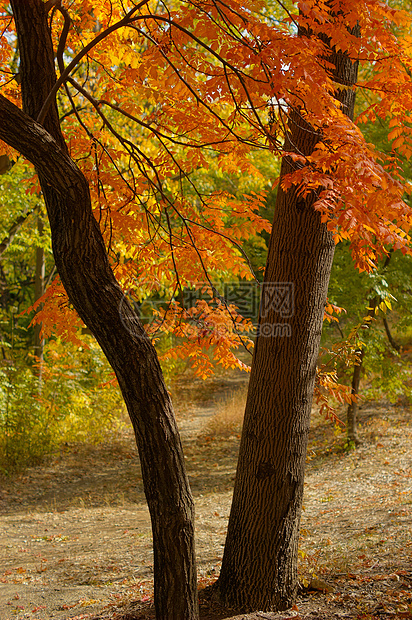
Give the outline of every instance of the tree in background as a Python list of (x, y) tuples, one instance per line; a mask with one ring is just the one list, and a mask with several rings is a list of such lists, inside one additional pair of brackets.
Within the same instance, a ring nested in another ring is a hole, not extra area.
[[(1, 339), (4, 347), (8, 349), (11, 345), (11, 325), (15, 323), (14, 317), (24, 310), (35, 301), (33, 295), (35, 279), (36, 248), (47, 244), (47, 239), (38, 234), (36, 222), (41, 206), (41, 199), (34, 194), (28, 195), (27, 190), (31, 187), (32, 170), (28, 175), (26, 167), (16, 165), (13, 171), (5, 170), (0, 178), (1, 203), (0, 260), (0, 301)], [(29, 349), (33, 339), (33, 330), (28, 329), (29, 320), (24, 320), (21, 329), (15, 325), (15, 339), (22, 349)], [(2, 357), (7, 358), (5, 350)]]
[[(164, 290), (177, 295), (194, 282), (207, 282), (216, 306), (201, 302), (188, 310), (176, 300), (160, 319), (190, 343), (179, 352), (195, 359), (201, 375), (209, 370), (200, 348), (213, 344), (223, 365), (242, 365), (229, 348), (243, 344), (250, 326), (216, 294), (213, 279), (229, 273), (238, 278), (252, 277), (242, 254), (241, 240), (269, 226), (257, 213), (263, 197), (252, 195), (242, 201), (202, 186), (199, 172), (208, 167), (254, 174), (250, 151), (258, 147), (284, 157), (265, 282), (260, 324), (291, 329), (292, 337), (258, 339), (227, 548), (219, 586), (223, 599), (247, 607), (285, 608), (296, 594), (296, 550), (308, 422), (326, 292), (335, 241), (349, 239), (360, 269), (370, 269), (389, 246), (407, 248), (410, 210), (402, 200), (403, 186), (392, 168), (386, 170), (350, 120), (357, 61), (374, 64), (374, 76), (363, 85), (380, 93), (374, 111), (390, 116), (394, 99), (403, 107), (399, 120), (409, 113), (404, 96), (409, 56), (390, 30), (406, 16), (374, 2), (300, 2), (289, 12), (282, 4), (199, 2), (165, 4), (101, 2), (96, 7), (84, 0), (69, 8), (57, 1), (17, 0), (2, 5), (2, 93), (0, 97), (0, 137), (35, 165), (46, 204), (56, 267), (70, 303), (96, 338), (116, 373), (135, 431), (153, 529), (156, 613), (159, 619), (178, 620), (198, 618), (193, 535), (193, 507), (173, 411), (152, 341), (123, 292)], [(73, 334), (76, 318), (69, 310), (62, 286), (55, 282), (41, 314)], [(294, 306), (282, 307), (271, 284), (294, 285)], [(409, 137), (399, 124), (403, 141), (396, 146), (406, 155), (411, 151)], [(18, 40), (20, 90), (15, 79), (15, 32)], [(238, 515), (251, 498), (240, 533)], [(393, 82), (393, 62), (398, 71)]]
[[(351, 393), (370, 398), (389, 398), (392, 402), (405, 398), (410, 399), (410, 378), (408, 370), (408, 356), (404, 349), (410, 338), (411, 257), (393, 249), (382, 260), (377, 261), (374, 270), (358, 272), (350, 254), (350, 245), (346, 242), (338, 245), (331, 274), (328, 296), (332, 304), (345, 309), (338, 321), (331, 321), (324, 331), (321, 367), (336, 371), (340, 381), (351, 384)], [(403, 144), (402, 131), (397, 120), (383, 116), (376, 116), (369, 120), (367, 115), (360, 115), (360, 125), (367, 141), (375, 145), (385, 156), (388, 162), (392, 161), (399, 166), (398, 174), (405, 179), (411, 179), (410, 157), (399, 156), (392, 143)], [(348, 404), (347, 421), (348, 448), (358, 443), (357, 428), (357, 412), (359, 403), (359, 398)], [(368, 110), (371, 103), (371, 92), (359, 90), (358, 107), (361, 112)], [(366, 66), (361, 71), (370, 75), (371, 67)], [(361, 389), (362, 375), (367, 383)], [(405, 200), (410, 203), (408, 195)]]
[[(386, 258), (381, 260), (374, 271), (359, 273), (355, 268), (346, 244), (337, 246), (328, 294), (331, 302), (345, 309), (337, 322), (332, 321), (323, 332), (320, 366), (330, 371), (334, 370), (342, 383), (350, 384), (352, 393), (365, 398), (387, 398), (393, 402), (410, 397), (410, 379), (408, 354), (404, 349), (409, 344), (410, 332), (411, 257), (400, 252), (390, 252)], [(359, 398), (348, 405), (347, 426), (348, 448), (358, 444), (357, 425)], [(362, 376), (364, 385), (361, 389)]]
[[(33, 169), (20, 159), (0, 177), (1, 205), (0, 254), (0, 474), (11, 474), (28, 466), (38, 464), (63, 444), (84, 441), (92, 443), (111, 437), (122, 424), (123, 407), (117, 386), (112, 384), (112, 372), (98, 346), (90, 336), (79, 336), (76, 342), (63, 344), (62, 338), (55, 334), (47, 342), (44, 352), (44, 364), (39, 361), (35, 347), (35, 328), (31, 327), (27, 308), (36, 302), (36, 286), (38, 267), (45, 263), (45, 283), (51, 282), (55, 269), (51, 250), (47, 221), (43, 215), (45, 230), (39, 235), (37, 220), (43, 206), (41, 197), (33, 188)], [(39, 383), (40, 369), (43, 374)]]

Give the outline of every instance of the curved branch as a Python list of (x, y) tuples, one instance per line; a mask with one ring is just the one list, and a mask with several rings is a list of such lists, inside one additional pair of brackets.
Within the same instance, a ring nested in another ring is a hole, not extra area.
[(79, 52), (69, 64), (56, 82), (53, 88), (49, 93), (37, 118), (38, 123), (42, 124), (49, 108), (53, 100), (61, 86), (67, 79), (72, 71), (78, 64), (83, 57), (101, 41), (105, 39), (110, 34), (120, 28), (127, 25), (134, 13), (145, 5), (150, 0), (142, 0), (139, 4), (129, 11), (121, 21), (117, 22), (100, 33), (80, 52)]
[[(163, 22), (187, 35), (196, 43), (212, 55), (219, 63), (233, 71), (238, 78), (241, 85), (249, 99), (249, 94), (245, 87), (244, 78), (249, 77), (242, 71), (227, 61), (199, 38), (194, 34), (180, 24), (175, 22), (171, 19), (160, 15), (147, 14), (132, 18), (132, 15), (150, 0), (142, 0), (137, 6), (132, 9), (118, 22), (103, 31), (80, 52), (75, 57), (69, 64), (56, 82), (53, 88), (50, 92), (37, 118), (38, 123), (42, 123), (47, 113), (49, 107), (53, 99), (61, 86), (69, 77), (72, 71), (83, 57), (101, 41), (115, 31), (122, 27), (131, 26), (133, 22), (140, 20), (151, 19), (157, 22)], [(151, 40), (151, 37), (137, 29), (142, 34)], [(252, 78), (254, 82), (262, 82), (262, 80)], [(59, 42), (59, 52), (62, 53), (61, 47)], [(65, 15), (65, 29), (67, 27)], [(64, 42), (65, 37), (61, 36)]]
[(0, 258), (8, 248), (22, 225), (29, 216), (38, 209), (37, 205), (36, 207), (20, 215), (13, 223), (10, 227), (4, 239), (0, 244)]
[(64, 23), (62, 32), (60, 37), (57, 51), (56, 55), (60, 72), (63, 73), (65, 68), (64, 65), (63, 56), (67, 38), (70, 28), (71, 23), (71, 19), (67, 10), (67, 9), (58, 4), (56, 8), (60, 11), (64, 19)]
[(19, 108), (2, 95), (0, 93), (0, 138), (19, 152), (34, 165), (38, 171), (42, 174), (49, 184), (55, 188), (60, 194), (69, 191), (79, 182), (87, 184), (82, 174), (71, 159), (62, 149), (54, 138), (45, 130), (43, 126), (26, 114)]

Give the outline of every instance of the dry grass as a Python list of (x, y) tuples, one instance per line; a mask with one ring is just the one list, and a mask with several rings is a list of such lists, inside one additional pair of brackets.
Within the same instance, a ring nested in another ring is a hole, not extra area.
[(230, 394), (218, 407), (217, 413), (208, 420), (201, 432), (201, 436), (208, 436), (213, 438), (218, 437), (228, 437), (234, 435), (240, 435), (242, 428), (247, 392), (247, 387), (243, 387), (237, 389)]
[[(153, 557), (150, 520), (145, 500), (132, 429), (114, 442), (84, 446), (69, 446), (54, 461), (3, 481), (0, 493), (0, 575), (0, 620), (23, 620), (35, 614), (36, 620), (87, 618), (91, 620), (153, 620)], [(412, 618), (412, 431), (410, 410), (384, 401), (362, 403), (359, 414), (361, 444), (356, 450), (344, 451), (345, 435), (317, 413), (313, 415), (301, 529), (299, 576), (303, 588), (293, 611), (278, 614), (260, 612), (238, 615), (220, 610), (213, 600), (202, 599), (202, 620), (245, 620), (299, 618), (303, 620), (328, 620), (335, 617), (350, 620), (374, 620)], [(192, 412), (188, 411), (182, 435), (189, 477), (196, 506), (196, 543), (200, 586), (209, 585), (219, 573), (232, 495), (239, 444), (236, 429), (240, 432), (246, 391), (229, 384), (229, 396), (223, 400), (224, 382), (219, 378), (197, 392), (202, 398), (192, 400)], [(191, 381), (189, 393), (198, 390), (199, 384)], [(215, 414), (209, 423), (205, 418)]]

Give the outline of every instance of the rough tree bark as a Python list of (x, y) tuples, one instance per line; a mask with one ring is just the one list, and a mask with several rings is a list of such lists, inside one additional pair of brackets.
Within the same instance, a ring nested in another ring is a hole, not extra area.
[(181, 445), (171, 402), (165, 386), (156, 353), (141, 324), (126, 300), (110, 268), (102, 235), (92, 212), (89, 189), (86, 179), (70, 158), (60, 127), (56, 103), (52, 104), (42, 126), (34, 121), (56, 80), (53, 48), (47, 22), (46, 5), (42, 0), (11, 0), (18, 35), (23, 112), (0, 95), (0, 138), (20, 152), (35, 165), (45, 200), (51, 230), (53, 251), (57, 269), (71, 302), (104, 351), (117, 376), (134, 429), (140, 457), (144, 487), (152, 521), (154, 551), (155, 605), (158, 620), (196, 620), (198, 616), (197, 590), (194, 545), (194, 520), (192, 496), (185, 470)]
[[(228, 604), (245, 609), (284, 610), (293, 604), (297, 591), (297, 555), (307, 441), (319, 346), (327, 291), (335, 244), (333, 237), (313, 207), (313, 196), (305, 199), (298, 196), (294, 188), (284, 192), (280, 184), (277, 199), (262, 294), (258, 336), (253, 359), (233, 500), (221, 572), (218, 584), (221, 599)], [(332, 49), (327, 59), (335, 68), (332, 78), (344, 88), (337, 87), (336, 95), (345, 113), (353, 118), (354, 92), (350, 87), (356, 82), (357, 67), (343, 54)], [(293, 114), (284, 150), (308, 155), (313, 152), (319, 136), (302, 118), (297, 110)], [(281, 179), (293, 170), (293, 161), (287, 156), (282, 162)]]

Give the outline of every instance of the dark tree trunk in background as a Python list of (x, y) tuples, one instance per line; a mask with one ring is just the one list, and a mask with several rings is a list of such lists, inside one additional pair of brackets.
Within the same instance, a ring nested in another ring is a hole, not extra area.
[[(35, 301), (39, 300), (42, 296), (44, 292), (45, 270), (45, 255), (44, 248), (39, 245), (36, 249), (35, 289)], [(39, 387), (42, 379), (42, 370), (44, 346), (44, 340), (41, 336), (41, 324), (36, 324), (34, 330), (34, 354), (37, 358), (36, 363), (37, 375), (39, 382)], [(39, 236), (43, 235), (44, 228), (44, 224), (40, 215), (37, 217), (37, 225)]]
[[(359, 407), (358, 400), (360, 383), (363, 367), (363, 363), (366, 352), (365, 346), (364, 346), (356, 351), (356, 358), (353, 370), (351, 386), (351, 395), (357, 398), (348, 405), (347, 414), (347, 440), (355, 446), (360, 444), (357, 427), (357, 420)], [(365, 320), (364, 328), (368, 330), (375, 314), (375, 309), (381, 301), (379, 297), (376, 297), (370, 301), (367, 314)]]
[(69, 156), (60, 128), (56, 105), (53, 103), (44, 121), (44, 129), (34, 121), (55, 81), (54, 56), (43, 0), (11, 0), (17, 28), (21, 66), (23, 113), (0, 95), (0, 138), (18, 150), (36, 166), (46, 204), (51, 229), (53, 252), (57, 269), (71, 302), (102, 348), (117, 376), (135, 432), (141, 463), (144, 487), (152, 521), (154, 552), (155, 599), (157, 620), (194, 620), (198, 619), (197, 590), (194, 545), (194, 518), (192, 497), (185, 470), (181, 445), (172, 407), (155, 350), (138, 319), (126, 300), (109, 266), (105, 245), (98, 225), (92, 213), (89, 188), (86, 180)]
[[(351, 393), (357, 399), (348, 405), (347, 414), (347, 435), (348, 441), (355, 445), (361, 444), (358, 434), (358, 425), (357, 420), (359, 407), (358, 400), (360, 385), (364, 359), (368, 348), (364, 346), (356, 352), (357, 359), (354, 366), (351, 387)], [(369, 303), (365, 323), (363, 326), (364, 329), (368, 330), (375, 315), (376, 309), (383, 300), (378, 294)], [(391, 333), (385, 316), (383, 316), (383, 322), (389, 342), (394, 349), (399, 352), (400, 348), (394, 340)], [(382, 270), (383, 273), (389, 265), (392, 256), (393, 250), (390, 251), (386, 258)]]
[[(357, 426), (358, 405), (358, 401), (357, 399), (348, 405), (347, 416), (347, 433), (348, 441), (356, 445), (360, 443), (358, 435)], [(358, 397), (364, 354), (365, 356), (365, 349), (363, 348), (356, 351), (357, 360), (354, 366), (351, 387), (351, 394), (356, 397)]]
[(385, 316), (383, 316), (383, 323), (388, 340), (392, 348), (399, 353), (401, 351), (401, 347), (394, 339), (390, 330), (390, 328), (387, 320)]
[[(301, 199), (293, 188), (287, 191), (282, 190), (280, 181), (263, 287), (259, 322), (260, 332), (255, 346), (230, 519), (221, 572), (218, 583), (221, 599), (228, 604), (245, 609), (283, 610), (293, 605), (297, 591), (297, 555), (307, 442), (319, 346), (326, 298), (335, 245), (332, 235), (313, 208), (313, 198)], [(293, 116), (284, 150), (307, 154), (313, 153), (318, 137), (296, 111)], [(334, 78), (338, 84), (354, 85), (358, 67), (342, 54), (331, 51), (329, 59), (335, 66)], [(352, 90), (338, 90), (336, 94), (346, 114), (353, 116), (354, 94)], [(293, 162), (287, 156), (282, 162), (281, 179), (293, 170)]]

